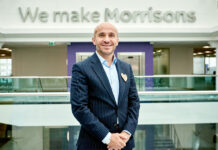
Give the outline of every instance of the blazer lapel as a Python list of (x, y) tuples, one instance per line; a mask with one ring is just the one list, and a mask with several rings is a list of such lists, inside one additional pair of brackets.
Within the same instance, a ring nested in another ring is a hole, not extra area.
[(116, 105), (115, 99), (110, 85), (109, 81), (105, 72), (99, 59), (98, 60), (98, 55), (97, 57), (96, 53), (91, 57), (93, 57), (92, 62), (93, 63), (92, 67), (98, 77), (101, 81), (104, 87), (107, 91), (111, 98), (113, 103)]
[(118, 102), (118, 106), (123, 103), (121, 103), (123, 95), (123, 94), (125, 90), (126, 85), (125, 87), (125, 81), (122, 79), (121, 74), (122, 73), (126, 73), (121, 71), (123, 70), (121, 69), (119, 59), (116, 64), (117, 72), (118, 72), (119, 84), (119, 91)]

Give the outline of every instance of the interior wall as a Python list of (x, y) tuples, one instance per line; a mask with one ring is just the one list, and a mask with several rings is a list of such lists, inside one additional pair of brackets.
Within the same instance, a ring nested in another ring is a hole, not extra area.
[(13, 48), (12, 55), (12, 75), (15, 76), (66, 76), (67, 74), (67, 46), (63, 45), (63, 46), (35, 46), (25, 46), (21, 47), (21, 46)]
[(184, 47), (178, 46), (180, 47), (170, 47), (170, 74), (193, 74), (193, 48), (188, 47)]

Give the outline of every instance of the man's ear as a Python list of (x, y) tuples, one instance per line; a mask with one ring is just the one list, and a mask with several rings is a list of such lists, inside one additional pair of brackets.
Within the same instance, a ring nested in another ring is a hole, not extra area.
[(93, 45), (97, 45), (95, 43), (95, 39), (96, 38), (92, 37), (92, 41)]
[(116, 46), (118, 46), (119, 42), (119, 38), (117, 38), (117, 42)]

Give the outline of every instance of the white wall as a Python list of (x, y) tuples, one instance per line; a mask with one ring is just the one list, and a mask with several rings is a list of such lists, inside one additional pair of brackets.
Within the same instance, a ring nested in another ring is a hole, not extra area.
[(12, 72), (13, 76), (66, 76), (67, 74), (67, 66), (66, 62), (67, 56), (67, 50), (66, 46), (46, 46), (34, 47), (28, 46), (25, 46), (21, 47), (13, 48), (12, 55)]
[[(0, 42), (41, 41), (47, 41), (52, 40), (66, 42), (73, 41), (91, 41), (89, 34), (93, 32), (94, 27), (99, 23), (104, 21), (105, 8), (109, 8), (112, 12), (116, 7), (119, 11), (119, 18), (121, 18), (121, 12), (129, 12), (133, 16), (135, 12), (148, 12), (152, 14), (156, 11), (162, 11), (161, 15), (164, 16), (164, 12), (172, 11), (174, 13), (178, 11), (182, 11), (187, 12), (194, 11), (196, 19), (195, 23), (185, 22), (179, 22), (173, 21), (171, 24), (163, 21), (158, 23), (149, 20), (148, 16), (155, 16), (153, 15), (147, 15), (144, 22), (134, 21), (132, 20), (126, 23), (121, 21), (117, 22), (113, 19), (108, 21), (116, 24), (122, 36), (121, 41), (197, 41), (201, 40), (206, 41), (218, 39), (218, 36), (216, 32), (218, 29), (218, 22), (216, 18), (218, 18), (218, 14), (217, 1), (215, 0), (171, 0), (138, 0), (126, 2), (126, 0), (118, 0), (120, 1), (112, 0), (109, 1), (95, 0), (90, 1), (86, 0), (75, 1), (67, 0), (55, 0), (57, 1), (49, 0), (0, 0), (0, 18), (1, 22), (0, 27)], [(66, 12), (69, 16), (69, 21), (62, 21), (54, 22), (54, 11)], [(33, 22), (29, 19), (25, 22), (22, 21), (22, 17), (19, 13), (19, 8), (21, 6), (24, 18), (28, 7), (31, 9), (32, 16), (36, 18)], [(97, 22), (90, 21), (90, 14), (95, 11), (99, 12), (100, 16)], [(71, 22), (72, 11), (77, 11), (79, 22)], [(89, 17), (89, 21), (85, 20), (81, 21), (84, 17), (82, 14)], [(37, 8), (39, 8), (38, 13), (35, 13)], [(136, 20), (141, 20), (138, 16)], [(82, 12), (82, 7), (84, 8), (84, 12)], [(152, 6), (152, 10), (148, 9)], [(39, 20), (47, 20), (44, 22)], [(128, 38), (130, 34), (132, 38)], [(46, 36), (42, 35), (46, 33)], [(35, 38), (28, 38), (33, 37)]]
[(177, 46), (179, 47), (170, 47), (170, 74), (193, 74), (193, 48), (185, 47)]
[[(118, 0), (120, 1), (112, 0), (108, 1), (96, 0), (89, 1), (85, 0), (77, 1), (65, 0), (59, 1), (61, 0), (52, 1), (54, 0), (36, 0), (38, 1), (30, 0), (29, 1), (23, 0), (13, 0), (13, 4), (11, 6), (12, 0), (1, 0), (0, 4), (0, 8), (1, 12), (0, 15), (0, 20), (5, 20), (1, 23), (1, 27), (8, 28), (19, 28), (28, 27), (32, 28), (35, 27), (40, 28), (51, 27), (51, 25), (54, 27), (60, 27), (60, 24), (64, 29), (64, 27), (77, 28), (81, 31), (83, 30), (77, 27), (85, 26), (87, 28), (94, 23), (87, 23), (86, 21), (78, 23), (67, 23), (65, 22), (53, 23), (52, 19), (53, 11), (65, 11), (71, 14), (72, 11), (78, 11), (81, 15), (80, 8), (84, 6), (84, 14), (88, 11), (92, 12), (95, 11), (99, 11), (101, 15), (99, 20), (102, 21), (103, 16), (105, 8), (113, 9), (118, 8), (120, 12), (124, 10), (135, 11), (146, 11), (149, 7), (153, 7), (152, 11), (158, 10), (163, 11), (195, 11), (196, 13), (197, 21), (194, 25), (186, 23), (182, 24), (174, 23), (155, 23), (151, 22), (141, 23), (137, 25), (144, 28), (151, 27), (153, 28), (158, 27), (174, 27), (179, 29), (187, 27), (214, 27), (218, 25), (218, 22), (214, 19), (218, 17), (217, 0), (185, 0), (181, 1), (177, 0), (154, 0), (156, 1), (150, 0), (143, 0), (129, 1), (127, 4), (125, 0)], [(48, 22), (44, 23), (39, 21), (39, 16), (37, 16), (37, 22), (33, 23), (29, 20), (27, 23), (23, 23), (19, 14), (18, 7), (25, 9), (29, 7), (33, 9), (39, 6), (39, 11), (48, 12)], [(125, 25), (128, 28), (136, 25), (134, 22), (131, 22), (126, 25), (126, 23), (120, 23), (118, 24)]]

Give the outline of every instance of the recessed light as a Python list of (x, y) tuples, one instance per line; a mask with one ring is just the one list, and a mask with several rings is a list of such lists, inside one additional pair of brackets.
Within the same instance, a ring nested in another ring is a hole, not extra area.
[(3, 55), (3, 57), (7, 55), (5, 54), (1, 54), (2, 57)]
[(211, 53), (211, 51), (205, 51), (205, 53)]
[(210, 48), (210, 46), (203, 46), (203, 48)]
[(12, 50), (8, 48), (1, 48), (0, 50), (2, 50), (11, 52)]
[(201, 52), (196, 53), (200, 55), (204, 53)]

